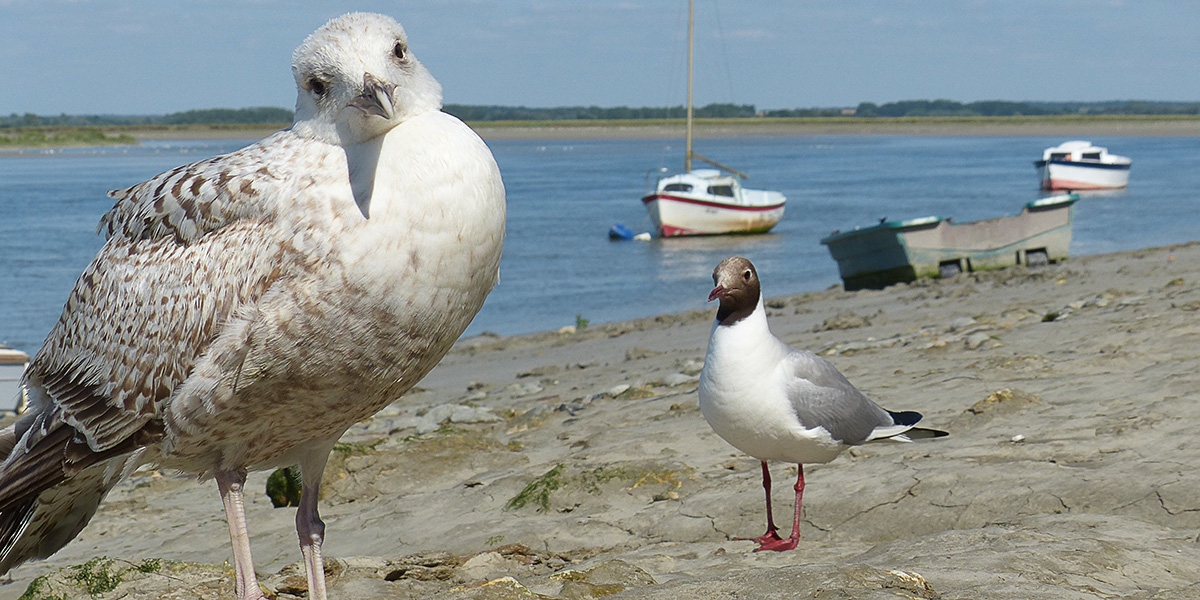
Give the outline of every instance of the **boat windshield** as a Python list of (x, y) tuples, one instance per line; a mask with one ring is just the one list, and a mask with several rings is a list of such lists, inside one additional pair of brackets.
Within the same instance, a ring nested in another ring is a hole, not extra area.
[(1100, 160), (1101, 156), (1099, 152), (1086, 152), (1081, 155), (1084, 160)]
[(712, 195), (730, 197), (734, 197), (733, 187), (729, 185), (714, 185), (708, 187), (708, 193)]
[(693, 187), (691, 184), (681, 183), (671, 183), (663, 186), (663, 190), (668, 192), (672, 191), (677, 192), (688, 192), (692, 191)]

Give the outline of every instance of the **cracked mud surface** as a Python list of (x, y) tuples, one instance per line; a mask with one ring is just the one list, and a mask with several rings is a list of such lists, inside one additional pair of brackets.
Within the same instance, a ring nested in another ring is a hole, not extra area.
[[(922, 411), (928, 426), (950, 430), (951, 437), (908, 444), (883, 443), (854, 448), (830, 464), (807, 466), (801, 545), (789, 553), (753, 553), (754, 543), (732, 539), (759, 535), (765, 520), (757, 462), (722, 442), (707, 426), (697, 408), (696, 383), (712, 315), (702, 307), (706, 289), (696, 289), (696, 311), (563, 333), (464, 339), (417, 391), (349, 432), (329, 465), (323, 510), (333, 598), (769, 598), (1200, 598), (1200, 442), (1200, 244), (1083, 258), (1033, 271), (1019, 269), (856, 293), (830, 291), (769, 300), (772, 329), (782, 340), (824, 354), (854, 383), (888, 409)], [(105, 554), (124, 581), (104, 598), (230, 597), (228, 539), (215, 485), (144, 470), (115, 490), (80, 537), (51, 560), (18, 567), (0, 598), (16, 598), (39, 575), (48, 574), (44, 597), (88, 598), (71, 581), (71, 567)], [(276, 598), (304, 597), (291, 508), (272, 509), (261, 472), (247, 484), (252, 545), (263, 584)], [(795, 465), (773, 464), (775, 519), (789, 522)], [(159, 571), (139, 568), (161, 558)], [(761, 274), (770, 298), (770, 273)]]

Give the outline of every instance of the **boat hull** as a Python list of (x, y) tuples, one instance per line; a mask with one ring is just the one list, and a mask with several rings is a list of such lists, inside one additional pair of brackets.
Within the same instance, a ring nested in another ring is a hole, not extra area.
[(1055, 190), (1053, 191), (1119, 189), (1128, 186), (1130, 164), (1108, 164), (1050, 160), (1052, 161), (1037, 161), (1042, 190)]
[(847, 290), (882, 287), (923, 277), (938, 277), (950, 273), (998, 269), (1021, 264), (1030, 266), (1066, 260), (1072, 235), (1073, 206), (1079, 195), (1071, 194), (1029, 203), (1019, 215), (958, 224), (939, 217), (888, 222), (846, 232), (837, 232), (821, 240), (838, 264), (839, 273)]
[(30, 359), (26, 353), (6, 347), (0, 347), (0, 403), (16, 399), (16, 405), (12, 407), (4, 407), (21, 410), (25, 403), (25, 392), (21, 382), (25, 370)]
[(686, 198), (672, 194), (655, 193), (645, 196), (642, 200), (660, 237), (707, 235), (764, 233), (770, 230), (781, 220), (784, 213), (784, 203), (761, 205), (741, 205)]

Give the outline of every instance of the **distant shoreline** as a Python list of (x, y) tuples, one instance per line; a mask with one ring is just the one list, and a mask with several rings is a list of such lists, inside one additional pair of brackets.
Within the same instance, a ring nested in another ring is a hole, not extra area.
[[(698, 119), (695, 125), (695, 136), (702, 138), (823, 136), (853, 135), (968, 136), (1043, 136), (1066, 137), (1109, 136), (1200, 137), (1200, 116), (1184, 115), (1158, 116), (946, 117), (856, 118)], [(535, 139), (677, 139), (683, 136), (684, 121), (648, 119), (611, 121), (492, 121), (467, 123), (486, 140)], [(173, 139), (260, 139), (284, 128), (287, 124), (257, 125), (124, 126), (97, 128), (110, 136), (139, 141)], [(42, 148), (107, 146), (103, 143), (80, 143), (67, 145), (19, 146), (0, 146), (0, 155)]]
[[(1054, 117), (870, 118), (722, 119), (698, 120), (695, 125), (695, 136), (703, 138), (821, 136), (854, 135), (969, 136), (1168, 136), (1200, 137), (1200, 117), (1184, 116), (1159, 117)], [(485, 139), (671, 139), (683, 137), (683, 121), (642, 121), (590, 122), (586, 121), (528, 122), (490, 122), (468, 123)]]
[[(1056, 136), (1200, 136), (1200, 116), (1172, 115), (1168, 116), (1006, 117), (804, 118), (758, 119), (698, 119), (695, 124), (695, 135), (702, 138), (753, 137), (780, 137), (814, 135), (1021, 136), (1037, 135)], [(671, 139), (683, 137), (684, 120), (645, 119), (610, 121), (501, 121), (467, 122), (483, 139)], [(287, 126), (281, 125), (258, 127), (202, 126), (140, 128), (122, 128), (113, 132), (126, 133), (138, 139), (224, 139), (242, 137), (264, 137)]]

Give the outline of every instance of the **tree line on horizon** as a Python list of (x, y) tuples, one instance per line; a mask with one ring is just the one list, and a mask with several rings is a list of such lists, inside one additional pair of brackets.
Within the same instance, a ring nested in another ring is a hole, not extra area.
[[(964, 103), (951, 100), (906, 100), (881, 104), (864, 102), (855, 107), (757, 110), (754, 105), (712, 104), (694, 108), (694, 118), (748, 118), (851, 117), (867, 118), (890, 117), (945, 117), (968, 116), (996, 117), (1015, 116), (1098, 115), (1200, 115), (1200, 102), (1122, 101), (1098, 102), (1039, 102), (983, 101)], [(587, 106), (543, 108), (446, 104), (443, 110), (465, 121), (546, 120), (604, 120), (679, 119), (686, 117), (686, 106), (640, 108)]]
[(0, 116), (0, 128), (37, 127), (76, 127), (186, 125), (250, 125), (292, 123), (293, 111), (284, 108), (272, 107), (255, 107), (239, 109), (210, 109), (192, 110), (162, 115), (71, 115), (66, 114), (45, 116), (29, 113)]
[[(854, 108), (758, 109), (751, 104), (716, 103), (694, 108), (694, 117), (702, 119), (829, 117), (881, 118), (910, 117), (942, 117), (979, 116), (986, 117), (1088, 115), (1200, 115), (1200, 102), (1128, 101), (1093, 102), (1038, 102), (982, 101), (963, 103), (951, 100), (906, 100), (880, 104), (865, 101)], [(165, 115), (135, 116), (109, 115), (69, 115), (45, 116), (29, 113), (0, 116), (0, 128), (189, 125), (258, 125), (291, 123), (293, 116), (292, 110), (275, 107), (256, 107), (241, 109), (208, 109), (184, 111)], [(514, 106), (446, 104), (443, 110), (465, 121), (614, 120), (679, 119), (686, 117), (686, 107), (612, 107), (582, 106), (541, 108)]]
[(855, 110), (855, 116), (866, 117), (980, 116), (993, 117), (1016, 116), (1101, 115), (1139, 115), (1200, 114), (1200, 102), (1122, 101), (1094, 102), (1019, 102), (994, 100), (964, 103), (948, 100), (908, 100), (877, 105), (869, 102), (860, 103)]

